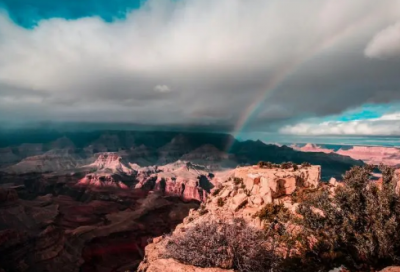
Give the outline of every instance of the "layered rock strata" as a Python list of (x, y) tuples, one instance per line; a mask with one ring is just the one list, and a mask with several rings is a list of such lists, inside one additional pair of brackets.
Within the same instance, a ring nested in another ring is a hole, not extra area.
[[(264, 222), (254, 215), (267, 204), (273, 203), (285, 205), (288, 209), (294, 209), (295, 205), (292, 201), (290, 196), (298, 189), (310, 188), (317, 188), (321, 171), (320, 166), (313, 166), (297, 169), (263, 169), (256, 166), (236, 168), (231, 178), (230, 178), (211, 191), (210, 197), (207, 201), (206, 205), (201, 209), (191, 211), (182, 224), (178, 225), (173, 234), (179, 234), (185, 232), (185, 229), (203, 222), (228, 222), (236, 218), (244, 219), (250, 225), (260, 229), (264, 228)], [(146, 247), (146, 254), (144, 260), (139, 267), (139, 272), (159, 271), (170, 272), (177, 271), (174, 269), (188, 269), (183, 271), (203, 271), (193, 267), (180, 264), (176, 264), (176, 261), (165, 259), (167, 255), (165, 249), (168, 239), (160, 237), (153, 240), (153, 243)], [(171, 266), (164, 266), (167, 262)], [(220, 271), (229, 271), (227, 270), (217, 270)]]

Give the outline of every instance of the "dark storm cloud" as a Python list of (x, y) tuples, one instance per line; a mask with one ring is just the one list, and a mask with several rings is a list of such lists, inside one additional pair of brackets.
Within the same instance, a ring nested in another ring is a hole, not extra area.
[(257, 131), (276, 130), (285, 125), (295, 125), (305, 118), (339, 114), (367, 103), (394, 103), (400, 100), (400, 54), (396, 48), (398, 22), (400, 18), (400, 1), (346, 0), (303, 0), (294, 2), (287, 0), (266, 1), (218, 0), (149, 1), (140, 9), (129, 12), (122, 20), (103, 20), (98, 17), (72, 16), (73, 21), (45, 15), (33, 29), (20, 27), (5, 14), (0, 15), (0, 119), (106, 122), (128, 122), (144, 124), (205, 127), (216, 129), (242, 128)]

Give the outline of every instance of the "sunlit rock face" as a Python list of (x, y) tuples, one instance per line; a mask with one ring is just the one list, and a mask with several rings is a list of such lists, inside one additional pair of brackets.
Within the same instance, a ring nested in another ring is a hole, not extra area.
[(344, 150), (346, 149), (341, 149), (336, 152), (337, 154), (350, 157), (354, 159), (361, 160), (369, 164), (380, 164), (382, 163), (386, 165), (395, 166), (400, 166), (400, 149), (396, 148), (382, 147), (355, 146), (350, 149)]
[(295, 191), (297, 185), (308, 188), (316, 188), (321, 178), (321, 166), (300, 167), (296, 170), (292, 169), (284, 169), (278, 168), (268, 169), (264, 169), (257, 166), (251, 166), (249, 167), (243, 167), (235, 170), (235, 177), (243, 179), (247, 189), (250, 190), (265, 192), (265, 194), (275, 197), (289, 195)]
[(184, 161), (177, 161), (177, 162), (154, 168), (144, 168), (139, 170), (136, 178), (138, 181), (136, 188), (140, 188), (160, 192), (166, 195), (174, 196), (178, 196), (185, 200), (190, 200), (205, 201), (211, 189), (223, 179), (230, 175), (231, 170), (210, 173), (206, 167), (194, 164)]
[(306, 152), (318, 152), (329, 153), (333, 153), (334, 151), (333, 149), (329, 149), (323, 148), (322, 147), (315, 144), (307, 143), (307, 144), (301, 147), (296, 145), (291, 145), (290, 147), (296, 150)]
[(114, 175), (110, 175), (102, 174), (104, 175), (98, 174), (87, 174), (85, 177), (80, 180), (77, 184), (77, 186), (86, 186), (95, 187), (108, 188), (112, 187), (124, 189), (128, 189), (128, 186), (123, 183), (123, 182), (115, 180), (116, 179), (112, 176)]
[(127, 189), (130, 187), (124, 182), (131, 180), (131, 184), (134, 179), (133, 174), (137, 173), (130, 167), (129, 163), (123, 161), (122, 157), (115, 153), (101, 153), (94, 162), (81, 168), (83, 170), (90, 171), (90, 173), (86, 174), (84, 178), (80, 179), (76, 186), (86, 186), (92, 188), (114, 188)]
[(114, 173), (125, 174), (129, 175), (133, 173), (133, 169), (131, 167), (128, 162), (123, 161), (122, 157), (115, 153), (103, 153), (98, 156), (98, 157), (95, 162), (94, 162), (86, 167), (92, 167), (96, 169), (97, 171), (101, 171)]
[(332, 149), (328, 149), (317, 145), (309, 143), (301, 147), (296, 145), (291, 145), (290, 147), (296, 150), (304, 152), (320, 152), (329, 154), (330, 153), (334, 153), (339, 155), (346, 156), (350, 157), (355, 160), (360, 160), (364, 162), (369, 164), (373, 164), (377, 165), (382, 163), (386, 165), (393, 166), (400, 166), (400, 149), (392, 147), (366, 146), (354, 146), (349, 149), (342, 148), (336, 151)]
[[(188, 216), (184, 220), (182, 224), (178, 225), (174, 232), (176, 234), (180, 234), (184, 233), (186, 229), (197, 224), (208, 222), (229, 222), (236, 218), (243, 218), (247, 224), (260, 229), (264, 228), (264, 222), (254, 215), (267, 204), (273, 203), (275, 204), (282, 203), (285, 207), (294, 212), (298, 204), (292, 202), (291, 195), (297, 190), (310, 188), (315, 188), (319, 185), (321, 173), (321, 166), (314, 166), (300, 167), (296, 170), (292, 169), (266, 169), (255, 166), (240, 167), (232, 171), (226, 180), (212, 189), (202, 213), (200, 210), (191, 210)], [(146, 247), (146, 253), (144, 261), (140, 265), (138, 271), (143, 272), (156, 271), (157, 268), (165, 267), (166, 262), (171, 266), (164, 271), (179, 271), (173, 269), (187, 269), (185, 271), (200, 271), (196, 267), (183, 265), (171, 259), (165, 259), (165, 247), (168, 239), (160, 237), (153, 240), (154, 242)], [(216, 270), (219, 271), (229, 271), (227, 270)]]

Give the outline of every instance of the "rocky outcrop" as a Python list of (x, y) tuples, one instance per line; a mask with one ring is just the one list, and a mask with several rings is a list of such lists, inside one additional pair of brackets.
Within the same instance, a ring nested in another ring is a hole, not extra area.
[(321, 152), (329, 154), (329, 153), (333, 153), (334, 151), (335, 150), (331, 149), (324, 148), (315, 144), (307, 143), (307, 144), (303, 146), (299, 146), (294, 144), (290, 146), (292, 148), (299, 151), (306, 152)]
[(206, 167), (198, 165), (185, 161), (178, 161), (174, 163), (158, 167), (145, 168), (137, 170), (137, 174), (136, 178), (138, 182), (135, 187), (160, 192), (166, 195), (174, 196), (178, 196), (185, 200), (190, 200), (205, 201), (207, 196), (212, 188), (222, 180), (222, 179), (232, 175), (233, 171), (224, 171), (212, 173)]
[(267, 169), (261, 168), (257, 166), (252, 166), (248, 167), (243, 167), (235, 170), (235, 177), (243, 179), (246, 186), (247, 190), (256, 190), (269, 191), (266, 187), (268, 185), (270, 189), (270, 194), (276, 197), (292, 194), (297, 186), (308, 188), (316, 188), (320, 182), (321, 176), (321, 167), (319, 166), (300, 167), (296, 170), (292, 169), (283, 169), (279, 168)]
[(128, 189), (128, 186), (121, 181), (115, 180), (118, 178), (116, 175), (106, 174), (99, 174), (93, 173), (95, 174), (88, 174), (77, 183), (76, 186), (101, 187), (99, 188), (111, 188)]
[(130, 175), (133, 173), (133, 169), (130, 166), (128, 162), (124, 162), (121, 156), (115, 153), (103, 153), (98, 156), (98, 157), (95, 162), (85, 167), (96, 169), (96, 171), (100, 171), (105, 172), (123, 174)]
[[(281, 203), (291, 210), (297, 205), (292, 202), (291, 195), (296, 189), (314, 188), (318, 186), (321, 169), (319, 166), (313, 166), (302, 168), (297, 170), (289, 169), (263, 169), (256, 166), (244, 167), (235, 169), (233, 176), (212, 190), (211, 194), (204, 207), (198, 210), (191, 210), (188, 217), (185, 218), (182, 224), (178, 225), (174, 232), (176, 234), (183, 233), (188, 227), (207, 222), (229, 222), (236, 218), (244, 219), (250, 225), (260, 229), (264, 228), (264, 222), (259, 217), (255, 216), (266, 204), (275, 203)], [(168, 239), (162, 237), (152, 240), (154, 242), (146, 247), (146, 254), (144, 259), (140, 266), (138, 271), (143, 272), (156, 271), (151, 269), (164, 267), (163, 264), (168, 263), (172, 266), (167, 271), (173, 271), (175, 264), (178, 270), (183, 267), (189, 271), (198, 271), (188, 269), (198, 269), (191, 266), (187, 267), (174, 261), (165, 259), (167, 255), (165, 249)]]

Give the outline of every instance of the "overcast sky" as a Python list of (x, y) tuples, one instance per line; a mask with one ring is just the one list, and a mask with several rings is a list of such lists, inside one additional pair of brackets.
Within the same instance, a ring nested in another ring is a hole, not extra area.
[(240, 132), (272, 132), (308, 135), (400, 135), (400, 0), (170, 0), (128, 1), (90, 0), (0, 0), (0, 122), (71, 121), (100, 122), (127, 122), (152, 125), (210, 127), (218, 130)]

